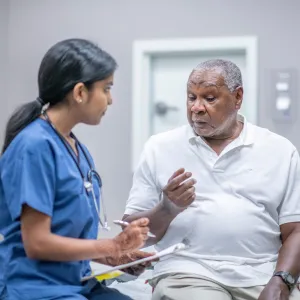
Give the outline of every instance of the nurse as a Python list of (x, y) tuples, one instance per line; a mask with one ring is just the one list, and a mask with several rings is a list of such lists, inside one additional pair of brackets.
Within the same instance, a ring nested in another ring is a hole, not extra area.
[(53, 299), (85, 299), (114, 300), (129, 299), (128, 297), (99, 283), (94, 279), (84, 282), (80, 280), (91, 273), (89, 262), (94, 260), (113, 265), (120, 261), (124, 262), (138, 256), (147, 256), (148, 254), (135, 250), (143, 246), (148, 234), (148, 219), (140, 219), (128, 226), (124, 231), (114, 238), (97, 240), (99, 217), (99, 202), (101, 181), (92, 170), (94, 166), (92, 158), (86, 147), (78, 141), (71, 130), (79, 123), (98, 125), (112, 101), (110, 90), (113, 84), (113, 78), (117, 65), (115, 60), (107, 53), (89, 41), (78, 39), (69, 39), (57, 43), (45, 54), (40, 67), (38, 77), (39, 97), (34, 101), (24, 104), (10, 118), (6, 127), (5, 140), (0, 161), (0, 299), (18, 300)]

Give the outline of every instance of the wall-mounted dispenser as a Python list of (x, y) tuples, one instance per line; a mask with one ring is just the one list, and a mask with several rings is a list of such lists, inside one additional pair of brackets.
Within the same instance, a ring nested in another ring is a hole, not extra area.
[(294, 122), (297, 116), (297, 71), (293, 69), (284, 69), (282, 70), (273, 70), (271, 78), (271, 87), (272, 91), (271, 95), (272, 111), (272, 119), (277, 122), (284, 123), (289, 123)]

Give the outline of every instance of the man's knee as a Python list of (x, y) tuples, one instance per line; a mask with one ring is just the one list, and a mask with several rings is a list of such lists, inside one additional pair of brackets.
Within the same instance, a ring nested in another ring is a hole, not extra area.
[(216, 283), (207, 279), (189, 275), (181, 274), (176, 274), (159, 280), (154, 289), (152, 300), (196, 300), (203, 299), (226, 300), (232, 300), (232, 298), (228, 292), (222, 287)]

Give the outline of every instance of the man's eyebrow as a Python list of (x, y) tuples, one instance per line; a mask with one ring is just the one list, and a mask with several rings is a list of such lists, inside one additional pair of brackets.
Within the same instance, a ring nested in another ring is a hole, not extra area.
[(198, 84), (201, 85), (202, 85), (206, 87), (218, 87), (216, 88), (220, 87), (220, 86), (214, 83), (206, 82), (202, 82)]
[(211, 82), (203, 81), (199, 81), (189, 80), (187, 85), (189, 86), (193, 84), (194, 85), (200, 85), (205, 87), (209, 87), (218, 88), (222, 87), (224, 85), (219, 85), (215, 83)]

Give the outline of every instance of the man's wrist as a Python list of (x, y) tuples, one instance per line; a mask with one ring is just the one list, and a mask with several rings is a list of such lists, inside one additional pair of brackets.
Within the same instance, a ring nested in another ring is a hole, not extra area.
[(177, 206), (164, 195), (164, 193), (161, 193), (161, 200), (159, 204), (161, 209), (167, 214), (173, 217), (175, 217), (180, 213), (186, 209)]
[(271, 278), (271, 283), (279, 287), (281, 291), (282, 290), (288, 290), (290, 293), (290, 288), (288, 284), (284, 281), (282, 277), (273, 275), (272, 280)]

